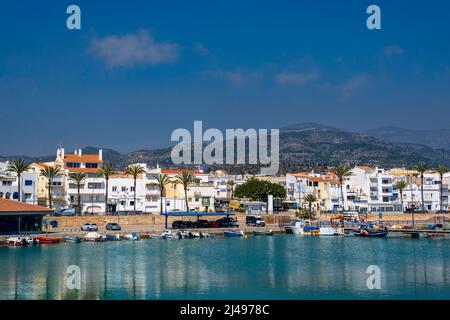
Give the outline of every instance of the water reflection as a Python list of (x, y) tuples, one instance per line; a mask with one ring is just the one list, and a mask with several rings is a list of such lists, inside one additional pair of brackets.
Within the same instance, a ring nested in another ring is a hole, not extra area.
[[(253, 299), (307, 299), (311, 298), (328, 299), (344, 298), (361, 299), (391, 298), (396, 299), (433, 298), (450, 299), (448, 262), (450, 258), (450, 240), (408, 239), (397, 238), (383, 239), (327, 238), (285, 236), (270, 237), (251, 237), (247, 239), (231, 239), (219, 238), (175, 241), (151, 240), (136, 242), (118, 242), (71, 244), (22, 248), (0, 247), (0, 299), (7, 299)], [(379, 265), (382, 271), (382, 290), (370, 291), (366, 286), (368, 265)], [(66, 286), (66, 269), (71, 265), (78, 265), (81, 269), (81, 290), (69, 290)]]

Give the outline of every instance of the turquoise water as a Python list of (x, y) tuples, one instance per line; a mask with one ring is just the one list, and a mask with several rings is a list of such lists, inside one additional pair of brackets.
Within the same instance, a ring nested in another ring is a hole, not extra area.
[[(272, 237), (222, 238), (171, 240), (145, 240), (138, 242), (119, 242), (68, 244), (20, 248), (0, 247), (0, 299), (450, 299), (450, 240), (416, 239), (399, 238), (369, 239), (349, 237), (305, 237), (281, 235)], [(66, 289), (66, 268), (71, 265), (79, 265), (81, 272), (81, 290)], [(378, 265), (381, 269), (381, 290), (368, 290), (366, 283), (369, 276), (366, 272), (368, 265)]]

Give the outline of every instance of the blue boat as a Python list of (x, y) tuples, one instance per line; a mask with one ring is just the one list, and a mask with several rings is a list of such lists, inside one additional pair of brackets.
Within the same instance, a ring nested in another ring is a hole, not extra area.
[(243, 237), (244, 235), (243, 231), (224, 231), (224, 236), (227, 237)]
[(386, 227), (381, 227), (375, 228), (372, 224), (366, 225), (368, 224), (363, 224), (361, 225), (360, 225), (359, 229), (353, 231), (354, 235), (360, 237), (385, 237), (387, 236), (389, 231)]
[(106, 236), (106, 240), (109, 241), (118, 241), (120, 240), (120, 236), (119, 235), (115, 235), (107, 234)]

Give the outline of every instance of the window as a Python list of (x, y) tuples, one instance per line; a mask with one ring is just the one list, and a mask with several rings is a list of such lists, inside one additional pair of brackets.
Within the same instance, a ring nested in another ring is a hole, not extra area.
[(383, 202), (389, 202), (390, 201), (390, 197), (383, 197)]
[(102, 188), (102, 184), (100, 183), (88, 183), (88, 189), (100, 189)]
[(122, 186), (121, 191), (123, 192), (127, 191), (127, 188), (124, 186)]
[(3, 192), (0, 192), (0, 198), (3, 198), (4, 194)]
[(33, 185), (33, 181), (31, 180), (25, 180), (24, 183), (25, 186), (32, 186)]
[(134, 189), (134, 187), (130, 187), (130, 191), (132, 192), (136, 191)]
[(130, 201), (130, 206), (134, 206), (134, 201)]
[(98, 164), (96, 163), (86, 163), (86, 168), (98, 168)]
[(4, 186), (11, 186), (12, 185), (12, 181), (3, 181), (2, 184)]
[(113, 192), (116, 192), (117, 190), (117, 186), (113, 186), (112, 189)]
[(10, 199), (11, 195), (8, 191), (5, 196), (6, 199)]
[(66, 164), (68, 168), (80, 168), (80, 163), (68, 163)]

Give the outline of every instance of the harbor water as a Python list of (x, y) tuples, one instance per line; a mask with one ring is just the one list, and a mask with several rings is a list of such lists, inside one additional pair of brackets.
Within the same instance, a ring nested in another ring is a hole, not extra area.
[[(271, 237), (226, 238), (218, 237), (203, 239), (126, 241), (98, 243), (69, 243), (28, 247), (0, 247), (0, 299), (210, 299), (450, 299), (450, 239), (412, 239), (399, 237), (376, 239), (349, 237), (305, 237), (289, 235), (279, 235)], [(381, 273), (381, 289), (368, 289), (367, 281), (370, 276), (367, 272), (368, 266), (379, 266)], [(80, 289), (68, 287), (68, 266), (80, 267)]]

